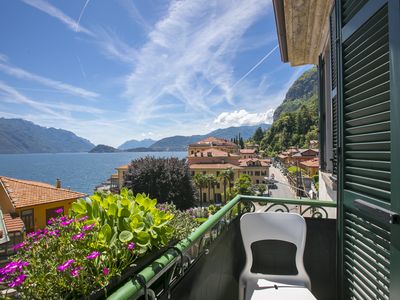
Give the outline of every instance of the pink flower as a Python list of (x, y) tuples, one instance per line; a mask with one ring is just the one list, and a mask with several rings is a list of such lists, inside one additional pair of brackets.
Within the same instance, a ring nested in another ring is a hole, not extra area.
[(63, 216), (58, 219), (61, 221), (66, 221), (67, 219), (67, 217), (65, 216)]
[(13, 246), (13, 250), (15, 251), (25, 246), (25, 243), (23, 242), (21, 243), (20, 243), (16, 245)]
[(85, 235), (83, 232), (80, 233), (72, 236), (72, 240), (75, 241), (79, 239), (82, 240), (84, 239)]
[(95, 251), (91, 253), (87, 256), (85, 257), (90, 260), (91, 260), (96, 258), (101, 255), (101, 253), (96, 251)]
[(73, 221), (71, 218), (70, 220), (64, 221), (63, 221), (59, 224), (64, 227), (69, 226)]
[(48, 234), (50, 236), (60, 236), (59, 231), (60, 230), (55, 229), (57, 230), (51, 231), (49, 231)]
[(59, 214), (63, 213), (63, 208), (60, 208), (56, 210), (55, 209), (55, 213)]
[(53, 218), (49, 219), (50, 220), (46, 223), (49, 225), (52, 225), (54, 222), (54, 218)]
[(78, 222), (82, 222), (88, 219), (88, 216), (85, 216), (77, 220)]
[(18, 275), (14, 280), (14, 281), (9, 284), (10, 287), (15, 287), (21, 285), (25, 280), (27, 276), (24, 274), (22, 273)]
[(129, 243), (127, 247), (129, 251), (130, 250), (134, 250), (135, 248), (135, 243), (131, 242), (133, 243)]
[(109, 273), (109, 269), (108, 268), (105, 268), (103, 269), (103, 273), (106, 277)]
[(82, 230), (85, 231), (91, 230), (95, 225), (96, 224), (91, 224), (83, 226)]
[(64, 264), (60, 265), (57, 267), (57, 271), (63, 272), (64, 271), (70, 267), (75, 261), (76, 260), (71, 259), (67, 261)]
[(81, 268), (82, 267), (78, 266), (77, 267), (72, 269), (70, 273), (71, 276), (73, 277), (77, 277), (79, 274), (79, 270), (80, 272)]

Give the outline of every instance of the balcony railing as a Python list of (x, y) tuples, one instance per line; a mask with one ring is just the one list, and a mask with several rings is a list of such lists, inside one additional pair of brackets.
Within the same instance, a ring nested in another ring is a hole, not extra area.
[[(334, 223), (336, 216), (336, 203), (329, 201), (308, 200), (296, 199), (284, 199), (264, 197), (246, 196), (238, 195), (219, 210), (216, 214), (212, 216), (188, 237), (169, 249), (161, 256), (146, 267), (133, 278), (126, 282), (110, 295), (107, 299), (136, 299), (142, 297), (145, 299), (169, 299), (172, 291), (180, 284), (185, 281), (185, 278), (197, 264), (202, 259), (209, 253), (209, 250), (215, 248), (215, 244), (218, 244), (217, 239), (231, 228), (237, 226), (238, 217), (245, 212), (256, 211), (296, 212), (308, 218), (331, 219)], [(232, 255), (232, 260), (236, 259)], [(225, 250), (229, 252), (230, 248)], [(335, 231), (334, 226), (332, 231)]]

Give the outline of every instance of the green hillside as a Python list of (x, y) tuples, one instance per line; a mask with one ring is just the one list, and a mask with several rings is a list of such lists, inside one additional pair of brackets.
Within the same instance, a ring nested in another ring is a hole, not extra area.
[(274, 121), (270, 129), (266, 131), (260, 145), (263, 150), (266, 150), (269, 155), (273, 155), (278, 152), (286, 149), (291, 146), (304, 147), (308, 147), (310, 140), (318, 139), (318, 118), (317, 71), (315, 67), (301, 74), (289, 89), (283, 102), (276, 110), (274, 114)]

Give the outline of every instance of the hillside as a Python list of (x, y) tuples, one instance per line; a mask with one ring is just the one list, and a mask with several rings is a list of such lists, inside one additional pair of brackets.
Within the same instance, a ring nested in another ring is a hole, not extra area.
[(42, 127), (31, 122), (20, 119), (10, 119), (0, 118), (0, 154), (6, 154), (29, 153), (50, 153), (73, 152), (86, 152), (93, 148), (94, 146), (91, 142), (83, 138), (79, 137), (72, 132), (60, 129)]
[(316, 67), (313, 67), (302, 74), (292, 85), (288, 90), (286, 94), (285, 98), (280, 106), (278, 106), (274, 112), (273, 119), (274, 121), (278, 119), (281, 114), (287, 112), (292, 112), (296, 111), (303, 105), (313, 110), (317, 107), (317, 101), (318, 75)]
[(151, 139), (147, 139), (139, 140), (132, 139), (132, 140), (127, 141), (122, 144), (117, 148), (121, 150), (126, 150), (134, 148), (143, 148), (148, 147), (155, 143), (156, 141)]
[(108, 153), (121, 152), (122, 150), (117, 149), (111, 146), (106, 145), (102, 144), (99, 144), (89, 151), (89, 153)]
[(158, 141), (149, 147), (153, 150), (166, 151), (185, 151), (188, 145), (210, 136), (227, 139), (229, 140), (240, 134), (241, 137), (246, 140), (252, 136), (258, 127), (265, 129), (269, 128), (271, 126), (268, 124), (263, 124), (261, 125), (249, 126), (231, 127), (223, 129), (218, 129), (204, 135), (180, 136), (174, 136), (165, 138)]
[(286, 149), (291, 146), (295, 146), (303, 148), (308, 147), (309, 141), (318, 139), (318, 107), (317, 103), (318, 99), (317, 90), (317, 72), (316, 68), (312, 68), (301, 75), (293, 84), (289, 89), (283, 102), (276, 110), (274, 117), (274, 121), (270, 129), (266, 131), (261, 142), (261, 149), (266, 150), (269, 155), (273, 155), (278, 152)]

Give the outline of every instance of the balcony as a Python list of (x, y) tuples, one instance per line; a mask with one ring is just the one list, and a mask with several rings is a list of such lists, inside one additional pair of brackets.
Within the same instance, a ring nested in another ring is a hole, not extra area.
[[(238, 280), (245, 263), (245, 255), (240, 234), (239, 221), (241, 214), (251, 211), (297, 212), (305, 217), (307, 225), (307, 237), (304, 258), (305, 267), (310, 277), (312, 285), (312, 292), (316, 298), (320, 300), (337, 299), (336, 240), (336, 203), (329, 201), (282, 199), (247, 196), (239, 195), (227, 204), (213, 216), (204, 223), (186, 239), (181, 241), (175, 246), (168, 249), (164, 254), (154, 261), (133, 278), (123, 284), (107, 298), (112, 299), (234, 299), (238, 299)], [(261, 249), (259, 260), (271, 253), (271, 249), (265, 248)]]

